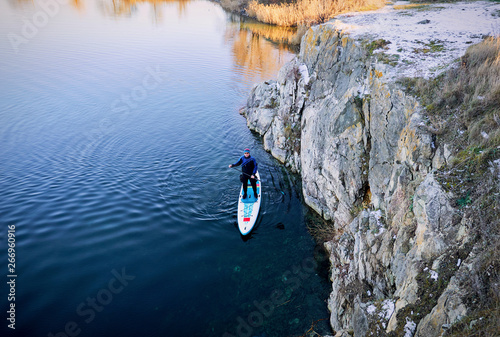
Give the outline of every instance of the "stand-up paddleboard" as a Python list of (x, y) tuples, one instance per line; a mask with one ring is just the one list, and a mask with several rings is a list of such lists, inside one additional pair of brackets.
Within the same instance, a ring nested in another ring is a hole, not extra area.
[(256, 200), (254, 196), (254, 192), (250, 182), (248, 179), (247, 198), (242, 199), (243, 193), (243, 186), (242, 186), (239, 197), (238, 206), (238, 226), (240, 231), (242, 235), (247, 235), (253, 228), (257, 219), (260, 207), (261, 201), (261, 185), (260, 176), (258, 172), (255, 175), (257, 180), (256, 184), (257, 188), (258, 199)]

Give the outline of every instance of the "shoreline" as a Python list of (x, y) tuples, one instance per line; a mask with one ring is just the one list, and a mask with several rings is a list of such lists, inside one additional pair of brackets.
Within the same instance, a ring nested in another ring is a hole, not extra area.
[[(489, 254), (497, 254), (494, 249), (475, 239), (481, 230), (490, 231), (493, 225), (483, 222), (481, 202), (493, 202), (496, 185), (487, 181), (498, 179), (499, 162), (496, 145), (499, 123), (487, 105), (484, 111), (477, 107), (478, 122), (463, 129), (460, 112), (468, 107), (451, 101), (437, 110), (438, 103), (413, 92), (413, 86), (427, 88), (437, 96), (448, 88), (440, 88), (441, 82), (453, 86), (460, 68), (478, 66), (465, 60), (473, 53), (481, 55), (493, 47), (468, 48), (481, 42), (495, 46), (498, 40), (482, 42), (484, 37), (492, 34), (492, 24), (500, 22), (500, 3), (480, 1), (406, 7), (409, 2), (399, 2), (372, 12), (345, 14), (327, 23), (312, 27), (303, 38), (299, 55), (281, 69), (278, 78), (254, 86), (244, 111), (248, 127), (263, 137), (264, 148), (287, 167), (302, 176), (302, 193), (306, 204), (327, 222), (321, 235), (331, 235), (325, 244), (330, 253), (332, 291), (328, 303), (331, 314), (330, 323), (337, 336), (346, 336), (351, 331), (360, 336), (373, 331), (378, 335), (405, 334), (426, 337), (438, 335), (453, 325), (460, 326), (463, 318), (475, 319), (479, 313), (467, 301), (467, 296), (478, 296), (470, 286), (455, 282), (461, 278), (482, 277)], [(467, 186), (468, 192), (452, 184), (464, 177), (453, 171), (457, 158), (478, 169), (486, 179), (475, 183), (488, 194), (471, 196), (474, 186)], [(435, 126), (448, 121), (461, 120), (453, 124), (456, 130), (447, 131)], [(484, 94), (479, 92), (476, 101), (485, 103)], [(477, 148), (482, 143), (480, 152), (470, 154), (470, 147)], [(490, 325), (495, 312), (494, 307), (489, 318)], [(499, 105), (489, 99), (492, 108)], [(466, 68), (460, 77), (469, 74)]]

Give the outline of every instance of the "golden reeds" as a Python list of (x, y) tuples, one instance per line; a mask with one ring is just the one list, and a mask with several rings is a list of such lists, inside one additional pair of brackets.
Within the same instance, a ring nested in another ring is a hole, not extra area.
[(350, 11), (372, 10), (381, 7), (385, 4), (385, 0), (299, 0), (295, 3), (288, 3), (264, 5), (255, 0), (248, 3), (247, 13), (251, 16), (255, 17), (260, 21), (281, 26), (288, 26), (309, 25), (326, 22), (333, 17), (338, 14)]

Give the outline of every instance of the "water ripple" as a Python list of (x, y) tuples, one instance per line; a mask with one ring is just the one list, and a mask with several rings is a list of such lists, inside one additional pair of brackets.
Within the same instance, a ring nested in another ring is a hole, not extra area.
[[(45, 336), (50, 332), (63, 331), (67, 321), (77, 321), (82, 330), (80, 336), (216, 336), (224, 335), (221, 327), (237, 327), (237, 316), (246, 317), (253, 300), (262, 300), (262, 289), (280, 288), (282, 273), (309, 253), (312, 244), (303, 227), (300, 200), (276, 162), (262, 148), (261, 139), (248, 131), (245, 119), (237, 113), (244, 104), (254, 82), (269, 76), (260, 61), (275, 62), (274, 54), (264, 52), (277, 47), (254, 35), (246, 43), (235, 45), (239, 35), (218, 5), (206, 1), (149, 3), (137, 2), (124, 14), (115, 12), (96, 1), (83, 1), (84, 11), (68, 5), (15, 54), (7, 38), (0, 41), (0, 143), (0, 223), (15, 225), (19, 248), (18, 269), (23, 281), (15, 300), (20, 309), (18, 334), (24, 336)], [(238, 172), (227, 167), (238, 158), (245, 147), (250, 147), (261, 165), (264, 190), (260, 219), (250, 239), (242, 239), (236, 226), (236, 208), (240, 185)], [(121, 272), (122, 268), (135, 277), (88, 325), (76, 312), (77, 307), (107, 288), (114, 269)], [(0, 23), (2, 32), (20, 32), (23, 17), (32, 18), (38, 5), (0, 2)], [(302, 317), (312, 307), (321, 307), (322, 303), (308, 306), (296, 300), (301, 312), (288, 312), (290, 306), (278, 308), (267, 326), (290, 327), (280, 319), (286, 316)], [(155, 88), (143, 89), (150, 70), (159, 68), (166, 74)], [(131, 109), (114, 109), (116, 102)], [(315, 286), (313, 274), (307, 282)]]

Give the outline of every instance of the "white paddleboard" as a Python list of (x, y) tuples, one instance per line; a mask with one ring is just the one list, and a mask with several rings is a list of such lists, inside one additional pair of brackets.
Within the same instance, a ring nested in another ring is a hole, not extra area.
[(241, 188), (238, 204), (238, 226), (240, 231), (242, 235), (247, 235), (253, 228), (256, 222), (260, 208), (261, 200), (261, 185), (260, 176), (258, 172), (255, 174), (257, 181), (256, 183), (257, 187), (257, 191), (258, 197), (256, 201), (253, 189), (249, 181), (248, 180), (247, 197), (248, 198), (242, 199), (243, 193), (243, 185)]

